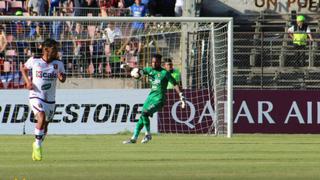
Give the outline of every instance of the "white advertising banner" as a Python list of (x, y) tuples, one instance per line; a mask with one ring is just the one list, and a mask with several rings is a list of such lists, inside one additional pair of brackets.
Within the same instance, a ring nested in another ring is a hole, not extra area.
[[(143, 104), (150, 90), (149, 89), (139, 90), (129, 90), (115, 89), (117, 90), (89, 89), (82, 90), (74, 89), (57, 89), (55, 114), (49, 125), (49, 134), (113, 134), (126, 131), (133, 131), (136, 123), (140, 116)], [(33, 134), (35, 123), (33, 115), (30, 111), (27, 90), (0, 90), (0, 134)], [(153, 114), (155, 115), (150, 119), (152, 132), (157, 132), (157, 114)]]

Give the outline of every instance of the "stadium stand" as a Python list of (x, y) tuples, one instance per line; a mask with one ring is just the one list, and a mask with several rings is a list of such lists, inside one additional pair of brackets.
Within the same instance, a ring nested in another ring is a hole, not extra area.
[[(305, 52), (308, 56), (307, 63), (309, 64), (305, 67), (295, 68), (290, 64), (290, 60), (294, 54), (292, 51), (292, 44), (287, 32), (289, 27), (294, 23), (295, 16), (294, 13), (290, 14), (276, 14), (261, 12), (260, 14), (256, 14), (241, 16), (235, 18), (234, 41), (234, 58), (235, 74), (234, 82), (236, 88), (269, 88), (273, 89), (294, 88), (317, 88), (319, 85), (320, 72), (317, 67), (320, 61), (319, 56), (318, 41), (316, 37), (314, 42), (309, 42), (309, 49)], [(318, 37), (319, 29), (319, 14), (306, 14), (307, 22), (314, 36)]]
[[(273, 89), (294, 88), (298, 87), (303, 88), (317, 88), (320, 84), (320, 70), (317, 69), (320, 65), (319, 34), (320, 19), (318, 14), (305, 14), (307, 21), (315, 38), (315, 42), (309, 42), (308, 49), (304, 52), (307, 56), (307, 66), (297, 68), (292, 66), (290, 61), (293, 57), (292, 44), (287, 32), (289, 27), (295, 23), (296, 12), (284, 14), (265, 12), (255, 13), (235, 16), (234, 21), (234, 82), (235, 88), (268, 88)], [(165, 52), (169, 49), (177, 48), (172, 41), (167, 41), (165, 36), (156, 36), (148, 38), (148, 46), (145, 47), (143, 55), (136, 55), (134, 42), (129, 41), (128, 45), (128, 49), (121, 52), (117, 52), (121, 45), (121, 41), (116, 41), (107, 46), (102, 52), (93, 53), (97, 47), (101, 47), (101, 42), (90, 42), (86, 40), (102, 37), (106, 35), (107, 24), (102, 24), (99, 26), (91, 25), (85, 26), (81, 35), (75, 36), (74, 31), (75, 25), (69, 24), (58, 24), (57, 26), (62, 29), (57, 34), (57, 39), (64, 39), (60, 43), (68, 46), (62, 53), (62, 57), (67, 59), (69, 65), (67, 69), (70, 73), (69, 76), (84, 77), (100, 77), (104, 78), (115, 77), (125, 77), (118, 68), (119, 62), (129, 58), (135, 64), (147, 54), (151, 54), (158, 51)], [(31, 40), (35, 41), (39, 41), (45, 38), (51, 30), (47, 28), (41, 23), (32, 27), (22, 22), (6, 24), (6, 35), (8, 43), (7, 50), (15, 50), (19, 56), (23, 56), (22, 60), (24, 60), (30, 55), (37, 54), (37, 43), (28, 44), (27, 52), (19, 51), (26, 44), (18, 43), (20, 35), (19, 28), (24, 28), (24, 36), (28, 36), (32, 28), (39, 29), (38, 36), (32, 36)], [(105, 1), (97, 1), (97, 4), (77, 6), (70, 1), (65, 1), (68, 2), (54, 9), (53, 15), (72, 16), (76, 14), (80, 16), (110, 16), (115, 15), (130, 16), (130, 11), (127, 7), (131, 5), (124, 3), (125, 8), (121, 8), (109, 5), (99, 4)], [(105, 64), (99, 63), (93, 66), (97, 71), (88, 70), (82, 69), (92, 63), (88, 62), (84, 62), (80, 55), (74, 52), (71, 46), (75, 38), (84, 45), (85, 52), (90, 52), (84, 55), (95, 62), (101, 62), (94, 59), (109, 57), (111, 60)], [(22, 9), (25, 16), (27, 11), (26, 7), (23, 1), (12, 0), (14, 1), (0, 1), (0, 12), (10, 15), (14, 15), (17, 10)], [(121, 29), (123, 36), (127, 36), (129, 32), (128, 29)], [(105, 71), (105, 74), (94, 76), (93, 73), (97, 73)], [(89, 73), (89, 75), (78, 75), (85, 72)], [(14, 59), (11, 55), (5, 58)], [(154, 25), (163, 28), (163, 25)], [(85, 64), (79, 64), (80, 61)]]

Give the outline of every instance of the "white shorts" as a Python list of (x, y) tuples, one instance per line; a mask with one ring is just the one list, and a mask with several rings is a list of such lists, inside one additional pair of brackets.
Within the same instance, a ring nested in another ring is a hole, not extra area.
[(30, 97), (29, 101), (31, 108), (35, 116), (36, 116), (38, 112), (45, 112), (46, 120), (46, 121), (50, 121), (53, 117), (55, 108), (55, 103), (50, 102), (46, 102), (43, 100), (39, 98), (35, 97), (31, 98)]

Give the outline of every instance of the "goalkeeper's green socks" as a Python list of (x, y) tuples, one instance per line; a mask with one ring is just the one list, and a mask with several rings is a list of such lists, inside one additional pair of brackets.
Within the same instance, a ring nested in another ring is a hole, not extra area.
[(144, 124), (143, 125), (142, 115), (136, 125), (134, 132), (134, 133), (131, 139), (137, 140), (141, 130), (143, 128)]
[(146, 134), (150, 134), (150, 121), (148, 116), (143, 116), (142, 121), (143, 119), (143, 123), (144, 125), (146, 130)]
[(139, 119), (139, 120), (136, 125), (133, 136), (131, 139), (133, 139), (137, 140), (140, 133), (141, 129), (145, 126), (147, 134), (150, 134), (150, 121), (148, 117), (146, 116), (141, 116)]

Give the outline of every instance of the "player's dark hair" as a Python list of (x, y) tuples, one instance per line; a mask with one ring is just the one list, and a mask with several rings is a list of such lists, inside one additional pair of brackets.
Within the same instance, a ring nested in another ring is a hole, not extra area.
[(161, 61), (162, 57), (163, 56), (159, 54), (155, 54), (151, 57)]
[(172, 59), (170, 58), (165, 58), (164, 61), (164, 63), (172, 63)]
[(53, 47), (58, 45), (57, 41), (56, 41), (53, 39), (47, 38), (49, 39), (45, 39), (42, 44), (42, 48), (47, 47)]

